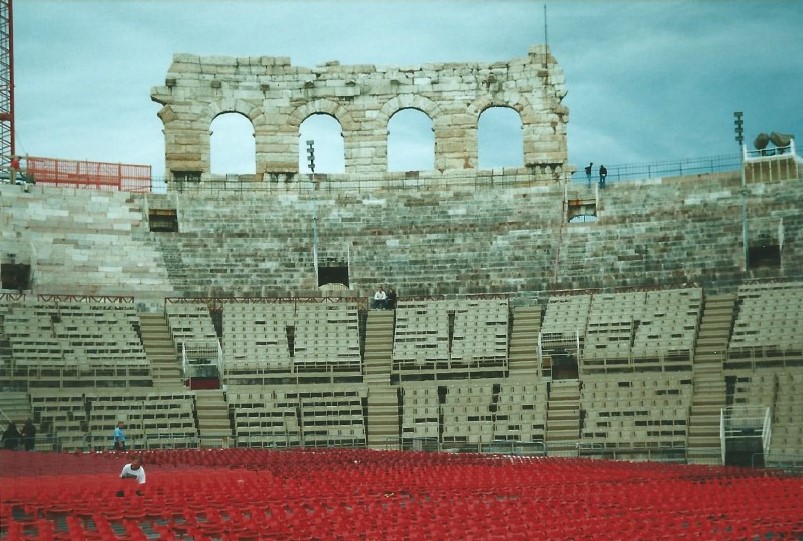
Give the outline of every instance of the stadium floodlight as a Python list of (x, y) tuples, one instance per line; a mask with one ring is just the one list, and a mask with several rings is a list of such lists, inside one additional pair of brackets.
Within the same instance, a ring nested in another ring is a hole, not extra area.
[(743, 112), (734, 112), (734, 119), (735, 135), (736, 133), (735, 140), (739, 143), (740, 147), (743, 145), (744, 138), (743, 133)]
[(743, 264), (743, 270), (747, 271), (749, 267), (749, 250), (748, 227), (747, 209), (748, 199), (748, 192), (746, 184), (745, 165), (745, 155), (746, 151), (743, 144), (744, 138), (743, 131), (743, 111), (734, 112), (734, 118), (735, 140), (739, 143), (740, 149), (740, 170), (741, 184), (742, 206), (742, 230)]
[(310, 170), (314, 173), (315, 169), (315, 159), (314, 140), (306, 140), (307, 148), (307, 154), (308, 166)]
[(317, 201), (317, 197), (315, 193), (318, 189), (318, 185), (315, 179), (315, 164), (314, 160), (315, 156), (314, 144), (314, 140), (306, 140), (307, 150), (308, 167), (312, 173), (312, 182), (314, 191), (312, 200), (313, 204), (313, 215), (312, 219), (313, 239), (313, 263), (315, 275), (315, 283), (318, 284), (319, 280), (318, 255), (318, 246)]

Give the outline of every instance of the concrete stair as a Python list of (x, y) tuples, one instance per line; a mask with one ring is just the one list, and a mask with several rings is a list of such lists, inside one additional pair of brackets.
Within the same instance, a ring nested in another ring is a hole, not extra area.
[(163, 313), (139, 312), (141, 338), (146, 356), (150, 363), (153, 383), (154, 387), (170, 389), (184, 389), (181, 366), (178, 360), (174, 344), (170, 334), (166, 317)]
[(399, 404), (397, 390), (389, 384), (392, 361), (394, 310), (370, 310), (367, 317), (364, 360), (365, 366), (365, 381), (368, 387), (366, 428), (367, 446), (373, 449), (397, 448), (399, 433)]
[(573, 453), (580, 436), (580, 389), (578, 380), (553, 380), (550, 385), (550, 390), (547, 407), (546, 445), (549, 455), (560, 455)]
[(721, 463), (721, 441), (719, 435), (721, 409), (726, 403), (726, 390), (723, 372), (723, 364), (734, 313), (735, 294), (723, 294), (706, 297), (694, 352), (693, 375), (693, 393), (688, 426), (687, 458), (689, 463), (717, 464)]
[(17, 424), (17, 429), (21, 431), (23, 425), (27, 419), (32, 419), (32, 415), (27, 391), (3, 391), (0, 395), (0, 425), (4, 431), (11, 420)]
[(537, 306), (517, 306), (514, 310), (509, 352), (509, 377), (515, 381), (532, 380), (540, 374), (536, 350), (541, 319), (541, 308)]
[(223, 391), (218, 389), (212, 390), (197, 390), (195, 403), (200, 444), (201, 448), (226, 448), (234, 445), (233, 433), (229, 416), (228, 406)]

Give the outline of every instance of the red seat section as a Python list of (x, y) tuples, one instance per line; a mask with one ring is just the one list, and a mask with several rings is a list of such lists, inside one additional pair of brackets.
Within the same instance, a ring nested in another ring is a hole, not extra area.
[(38, 539), (194, 539), (285, 540), (308, 539), (521, 539), (668, 539), (799, 539), (803, 534), (803, 485), (799, 478), (750, 469), (577, 459), (512, 457), (488, 455), (357, 450), (276, 451), (249, 449), (215, 449), (142, 452), (148, 483), (142, 486), (117, 477), (129, 455), (112, 453), (60, 454), (0, 451), (0, 538), (9, 540)]

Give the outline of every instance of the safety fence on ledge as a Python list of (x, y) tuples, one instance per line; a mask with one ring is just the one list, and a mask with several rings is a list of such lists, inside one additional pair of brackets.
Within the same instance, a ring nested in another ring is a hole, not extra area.
[[(153, 193), (179, 192), (210, 193), (226, 191), (254, 192), (369, 191), (378, 189), (401, 190), (419, 190), (464, 187), (479, 189), (534, 183), (536, 178), (526, 167), (506, 167), (477, 171), (469, 175), (466, 171), (448, 172), (444, 175), (426, 171), (411, 171), (399, 173), (382, 173), (369, 177), (340, 174), (287, 174), (262, 180), (251, 174), (212, 175), (212, 178), (176, 179), (152, 176), (151, 166), (128, 164), (58, 159), (26, 156), (22, 174), (30, 183), (88, 189)], [(779, 155), (782, 151), (801, 159), (793, 145), (788, 148), (750, 152), (705, 157), (632, 164), (604, 164), (607, 171), (606, 182), (612, 182), (717, 173), (740, 170), (742, 158), (748, 160)], [(586, 163), (576, 164), (577, 170), (570, 175), (569, 181), (575, 183), (598, 182), (600, 164), (594, 162), (589, 179), (585, 171)]]

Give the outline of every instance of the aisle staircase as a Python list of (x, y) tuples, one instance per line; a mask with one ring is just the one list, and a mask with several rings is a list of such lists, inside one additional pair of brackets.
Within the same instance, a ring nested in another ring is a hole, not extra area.
[(223, 390), (214, 389), (212, 390), (196, 390), (196, 403), (195, 403), (200, 444), (200, 448), (225, 448), (234, 446), (234, 439), (228, 409)]
[(374, 449), (397, 448), (399, 434), (399, 403), (397, 391), (390, 383), (390, 375), (392, 364), (393, 330), (395, 310), (370, 310), (367, 317), (364, 360), (365, 366), (365, 381), (368, 387), (366, 433), (368, 447)]
[(519, 382), (527, 380), (531, 381), (539, 376), (539, 369), (536, 350), (541, 319), (541, 308), (537, 306), (519, 306), (514, 308), (513, 325), (511, 332), (509, 355), (509, 376), (512, 381)]
[(549, 456), (575, 456), (577, 443), (580, 435), (580, 389), (578, 380), (553, 380), (550, 384), (550, 389), (548, 401), (546, 435), (546, 446)]
[(689, 463), (721, 464), (720, 411), (726, 404), (726, 390), (723, 367), (733, 317), (736, 295), (731, 293), (718, 295), (706, 296), (695, 348), (693, 367), (693, 388), (692, 405), (689, 412), (687, 459)]
[(23, 425), (28, 419), (32, 419), (30, 404), (27, 391), (3, 391), (0, 395), (0, 428), (4, 431), (12, 421), (16, 423), (17, 429), (21, 431)]
[(170, 389), (183, 389), (182, 370), (176, 354), (175, 346), (171, 337), (166, 317), (163, 313), (143, 312), (139, 314), (141, 338), (144, 350), (151, 367), (152, 378), (154, 387)]

